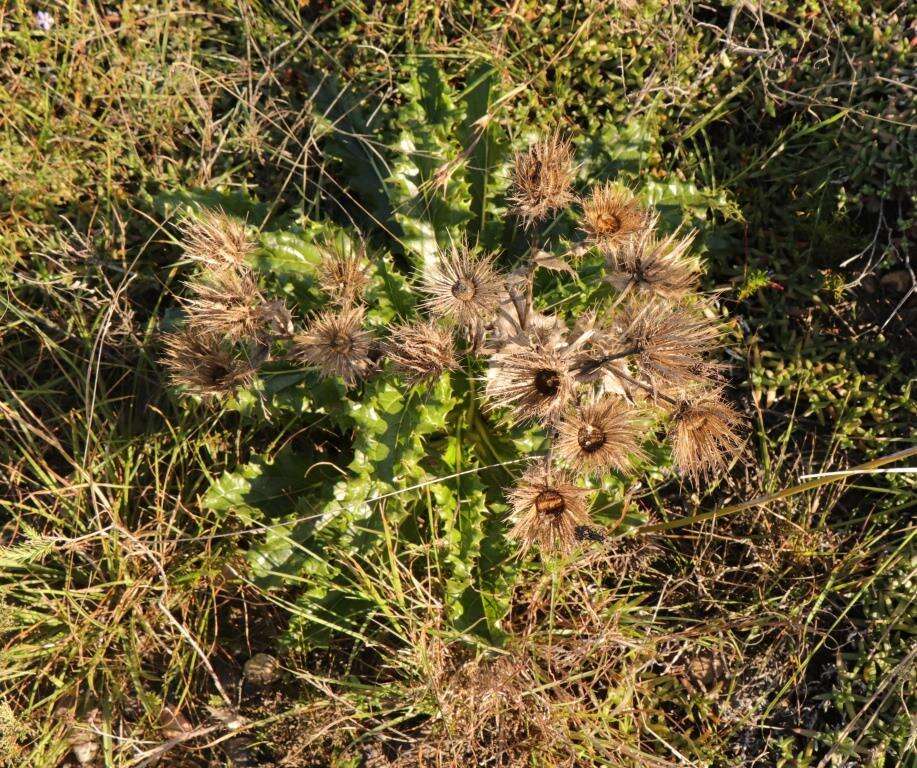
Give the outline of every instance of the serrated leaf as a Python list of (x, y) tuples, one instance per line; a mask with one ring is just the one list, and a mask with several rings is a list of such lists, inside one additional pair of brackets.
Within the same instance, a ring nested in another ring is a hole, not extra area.
[(441, 73), (429, 59), (423, 59), (418, 63), (414, 76), (401, 88), (405, 101), (396, 121), (402, 130), (394, 143), (396, 155), (386, 182), (394, 217), (402, 231), (401, 242), (416, 266), (432, 265), (440, 248), (461, 240), (464, 235), (464, 225), (471, 217), (471, 194), (461, 159), (462, 148), (457, 139), (463, 112)]
[(316, 464), (313, 456), (286, 451), (274, 457), (259, 457), (233, 472), (227, 472), (215, 481), (205, 493), (201, 501), (202, 506), (213, 511), (230, 513), (249, 525), (255, 522), (279, 518), (292, 512), (301, 498), (325, 482), (329, 476), (327, 468)]
[(256, 262), (260, 269), (278, 274), (285, 274), (307, 279), (309, 284), (313, 283), (311, 279), (322, 260), (323, 252), (320, 246), (323, 237), (332, 236), (334, 229), (323, 224), (310, 223), (302, 231), (268, 232), (263, 233), (261, 239), (262, 250), (258, 255)]
[(724, 190), (712, 191), (698, 188), (694, 183), (671, 179), (663, 182), (650, 179), (646, 184), (642, 192), (642, 196), (647, 204), (656, 207), (660, 212), (664, 221), (673, 228), (683, 223), (699, 224), (707, 220), (710, 213), (716, 211), (728, 219), (741, 220), (741, 214), (736, 204)]
[(370, 274), (371, 283), (366, 292), (366, 299), (368, 304), (367, 317), (368, 321), (384, 327), (394, 320), (407, 317), (412, 311), (415, 301), (415, 296), (403, 275), (397, 271), (391, 257), (387, 255), (378, 255), (371, 258), (372, 266)]
[[(447, 482), (437, 483), (432, 490), (443, 527), (443, 537), (448, 544), (444, 558), (450, 567), (445, 592), (450, 621), (454, 626), (462, 631), (476, 630), (486, 632), (486, 617), (483, 604), (476, 583), (476, 571), (486, 512), (484, 487), (474, 474), (460, 476)], [(445, 464), (457, 474), (464, 466), (461, 442), (452, 437), (444, 454)]]
[(539, 267), (554, 271), (565, 272), (572, 275), (576, 275), (575, 271), (566, 260), (561, 257), (552, 254), (542, 250), (536, 253), (534, 258), (535, 264)]
[(502, 239), (505, 208), (497, 204), (507, 186), (510, 177), (507, 160), (508, 142), (497, 128), (492, 110), (495, 99), (495, 87), (499, 81), (499, 74), (493, 66), (485, 63), (469, 76), (469, 85), (461, 96), (465, 114), (461, 129), (461, 136), (464, 153), (467, 157), (466, 164), (470, 190), (472, 219), (468, 238), (478, 242), (488, 249), (495, 248)]

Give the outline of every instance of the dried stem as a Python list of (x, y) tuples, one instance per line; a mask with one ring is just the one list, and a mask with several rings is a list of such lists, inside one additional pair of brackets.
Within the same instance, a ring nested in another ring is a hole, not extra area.
[(587, 359), (574, 368), (587, 374), (591, 373), (609, 362), (619, 359), (625, 358), (636, 354), (640, 352), (639, 348), (634, 347), (621, 352), (606, 355), (600, 358)]
[(650, 393), (656, 398), (660, 399), (674, 406), (679, 405), (676, 400), (660, 392), (650, 384), (641, 381), (633, 377), (629, 374), (620, 370), (614, 370), (613, 374), (621, 379)]

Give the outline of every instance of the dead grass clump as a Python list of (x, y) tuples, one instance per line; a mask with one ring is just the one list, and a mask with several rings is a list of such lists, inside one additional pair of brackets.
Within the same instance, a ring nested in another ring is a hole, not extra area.
[(431, 685), (437, 712), (425, 727), (422, 737), (394, 760), (392, 764), (404, 768), (411, 766), (453, 766), (468, 765), (520, 767), (536, 764), (563, 766), (575, 764), (565, 711), (558, 704), (558, 694), (539, 684), (524, 654), (474, 658), (450, 670), (445, 670)]
[(366, 729), (355, 716), (355, 711), (340, 699), (329, 699), (305, 705), (295, 705), (287, 712), (280, 711), (275, 707), (262, 713), (266, 717), (275, 719), (262, 731), (274, 754), (274, 765), (278, 768), (325, 768), (344, 755), (349, 755), (355, 759), (359, 758), (359, 751), (353, 744)]

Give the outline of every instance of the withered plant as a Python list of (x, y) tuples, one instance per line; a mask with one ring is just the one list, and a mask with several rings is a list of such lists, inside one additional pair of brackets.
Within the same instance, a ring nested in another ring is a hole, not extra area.
[[(316, 280), (332, 305), (308, 317), (304, 328), (295, 332), (283, 302), (267, 300), (245, 258), (255, 250), (238, 223), (214, 213), (183, 227), (190, 260), (203, 264), (203, 272), (188, 283), (192, 296), (182, 301), (188, 322), (186, 329), (167, 338), (165, 359), (176, 383), (197, 394), (214, 397), (251, 382), (254, 367), (277, 356), (352, 386), (388, 368), (414, 386), (432, 382), (447, 372), (483, 364), (483, 411), (508, 425), (542, 428), (548, 439), (548, 452), (531, 457), (533, 464), (506, 497), (511, 509), (509, 535), (524, 550), (535, 547), (545, 553), (568, 553), (587, 540), (604, 538), (590, 520), (588, 500), (605, 475), (637, 470), (658, 430), (670, 439), (673, 465), (684, 477), (697, 482), (726, 469), (741, 447), (741, 417), (725, 398), (720, 366), (711, 359), (725, 331), (712, 302), (696, 293), (702, 264), (691, 252), (696, 233), (660, 232), (659, 216), (620, 183), (594, 184), (580, 199), (573, 189), (575, 170), (571, 143), (557, 132), (515, 155), (508, 199), (529, 243), (528, 254), (516, 269), (500, 271), (498, 253), (484, 253), (462, 241), (454, 242), (425, 264), (416, 281), (423, 317), (383, 327), (368, 321), (367, 289), (372, 279), (365, 245), (345, 251), (325, 247)], [(572, 273), (566, 258), (542, 251), (539, 226), (577, 201), (582, 242), (570, 246), (567, 256), (575, 260), (593, 248), (604, 260), (612, 298), (572, 317), (540, 307), (535, 278), (538, 268)]]

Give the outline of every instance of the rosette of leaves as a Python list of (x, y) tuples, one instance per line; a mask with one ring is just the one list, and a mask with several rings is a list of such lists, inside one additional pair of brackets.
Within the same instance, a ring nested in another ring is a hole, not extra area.
[[(295, 598), (278, 597), (292, 614), (287, 641), (314, 647), (345, 636), (369, 646), (410, 641), (419, 612), (440, 626), (499, 644), (519, 571), (581, 546), (611, 546), (610, 533), (625, 534), (642, 519), (624, 506), (630, 472), (671, 473), (666, 427), (676, 456), (690, 475), (724, 468), (723, 455), (736, 448), (736, 414), (724, 402), (719, 370), (709, 357), (719, 338), (715, 305), (694, 295), (700, 270), (698, 242), (654, 219), (651, 207), (660, 205), (670, 223), (681, 193), (686, 194), (685, 223), (697, 225), (715, 196), (673, 185), (640, 190), (637, 175), (619, 174), (612, 190), (594, 170), (611, 147), (532, 132), (512, 138), (499, 123), (497, 77), (487, 68), (473, 74), (464, 90), (455, 89), (426, 62), (403, 90), (380, 167), (383, 201), (343, 175), (339, 186), (381, 217), (375, 230), (360, 232), (334, 222), (318, 208), (292, 226), (262, 232), (245, 258), (265, 302), (290, 312), (292, 327), (266, 340), (220, 339), (224, 354), (238, 354), (255, 368), (221, 403), (297, 436), (284, 451), (261, 457), (217, 479), (203, 501), (206, 507), (235, 515), (253, 541), (247, 552), (254, 578), (267, 587), (295, 586)], [(537, 204), (523, 209), (520, 194), (538, 193), (539, 174), (553, 161), (565, 162)], [(683, 426), (720, 435), (692, 454)], [(674, 272), (675, 295), (656, 295), (654, 279)], [(333, 130), (322, 139), (329, 156), (344, 156)], [(359, 291), (334, 289), (348, 272), (359, 275)], [(538, 141), (565, 142), (559, 151), (537, 151)], [(573, 511), (559, 534), (550, 523)], [(627, 236), (613, 236), (618, 221), (628, 222)], [(342, 355), (355, 366), (330, 365)]]

